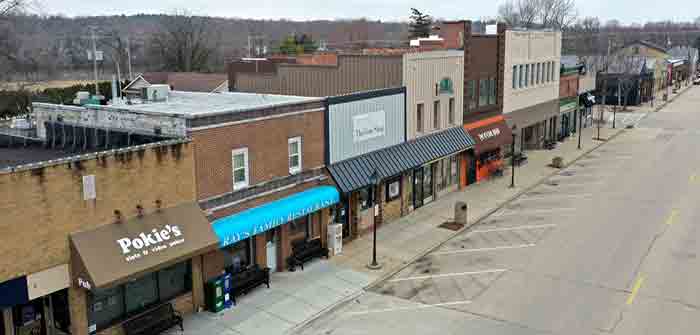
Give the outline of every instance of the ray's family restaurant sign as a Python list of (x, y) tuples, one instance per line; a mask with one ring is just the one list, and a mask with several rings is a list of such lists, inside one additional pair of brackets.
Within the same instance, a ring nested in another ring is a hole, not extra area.
[(224, 247), (253, 236), (335, 204), (339, 202), (339, 192), (332, 186), (319, 186), (314, 188), (250, 209), (214, 221), (212, 225), (215, 233), (219, 239), (219, 246)]

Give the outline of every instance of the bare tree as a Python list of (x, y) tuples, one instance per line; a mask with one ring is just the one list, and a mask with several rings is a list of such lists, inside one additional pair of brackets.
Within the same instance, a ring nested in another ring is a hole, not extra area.
[(213, 46), (217, 44), (213, 33), (210, 28), (210, 18), (195, 16), (185, 13), (178, 13), (174, 15), (163, 16), (160, 31), (154, 34), (150, 42), (150, 50), (153, 55), (160, 58), (163, 70), (182, 72), (199, 71), (207, 71), (209, 67), (209, 62), (215, 50)]
[(575, 0), (510, 0), (499, 6), (498, 12), (500, 20), (512, 26), (519, 26), (525, 28), (541, 27), (548, 28), (562, 29), (566, 28), (575, 22), (577, 17), (577, 12), (575, 4)]

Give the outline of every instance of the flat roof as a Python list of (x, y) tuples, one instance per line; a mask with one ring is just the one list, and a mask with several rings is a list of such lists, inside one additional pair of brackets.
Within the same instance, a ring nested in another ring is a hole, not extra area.
[(74, 149), (69, 145), (65, 148), (58, 147), (54, 148), (49, 147), (38, 141), (31, 141), (23, 142), (21, 138), (14, 138), (10, 144), (10, 136), (0, 136), (0, 174), (10, 172), (17, 170), (24, 170), (89, 159), (93, 159), (99, 156), (109, 155), (114, 153), (138, 150), (149, 147), (158, 146), (169, 145), (188, 142), (189, 138), (171, 139), (155, 139), (151, 142), (143, 144), (138, 144), (119, 146), (110, 149), (100, 148), (88, 148), (84, 149), (81, 147)]
[(316, 101), (321, 101), (322, 98), (281, 95), (234, 92), (214, 93), (170, 91), (167, 100), (163, 101), (142, 103), (138, 102), (131, 104), (122, 103), (110, 105), (85, 105), (85, 108), (138, 113), (165, 116), (177, 116), (187, 118), (196, 118), (220, 114), (226, 114), (264, 108)]

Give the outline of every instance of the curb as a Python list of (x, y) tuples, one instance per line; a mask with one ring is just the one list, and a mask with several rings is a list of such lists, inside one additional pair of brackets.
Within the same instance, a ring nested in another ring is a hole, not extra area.
[[(285, 334), (290, 334), (304, 328), (325, 314), (337, 309), (348, 302), (354, 300), (368, 290), (374, 288), (380, 284), (412, 264), (417, 260), (432, 252), (461, 234), (482, 223), (485, 219), (531, 190), (545, 182), (548, 179), (574, 164), (585, 156), (596, 150), (617, 137), (626, 132), (625, 128), (621, 128), (604, 140), (599, 142), (591, 148), (583, 152), (577, 157), (568, 162), (561, 168), (557, 169), (534, 182), (534, 183), (524, 188), (480, 216), (472, 223), (453, 233), (444, 240), (420, 252), (400, 266), (381, 276), (377, 279), (355, 292), (323, 309), (307, 319), (286, 331)], [(645, 114), (644, 118), (648, 117), (652, 112), (658, 112), (693, 87), (690, 86), (681, 92), (653, 110)]]

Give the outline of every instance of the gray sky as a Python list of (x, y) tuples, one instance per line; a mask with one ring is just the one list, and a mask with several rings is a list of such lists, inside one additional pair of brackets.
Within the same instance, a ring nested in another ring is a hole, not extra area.
[[(284, 0), (131, 0), (103, 1), (74, 0), (42, 0), (45, 14), (62, 14), (71, 16), (150, 13), (168, 13), (178, 9), (185, 9), (196, 14), (230, 17), (251, 18), (285, 18), (294, 20), (348, 18), (364, 17), (386, 21), (408, 20), (409, 7), (416, 7), (436, 17), (450, 19), (465, 18), (474, 19), (496, 16), (497, 6), (505, 0), (469, 0), (458, 2), (454, 1), (416, 0), (304, 0), (300, 1)], [(598, 16), (603, 22), (609, 19), (617, 19), (624, 23), (666, 20), (691, 21), (700, 14), (700, 0), (577, 0), (580, 16)]]

